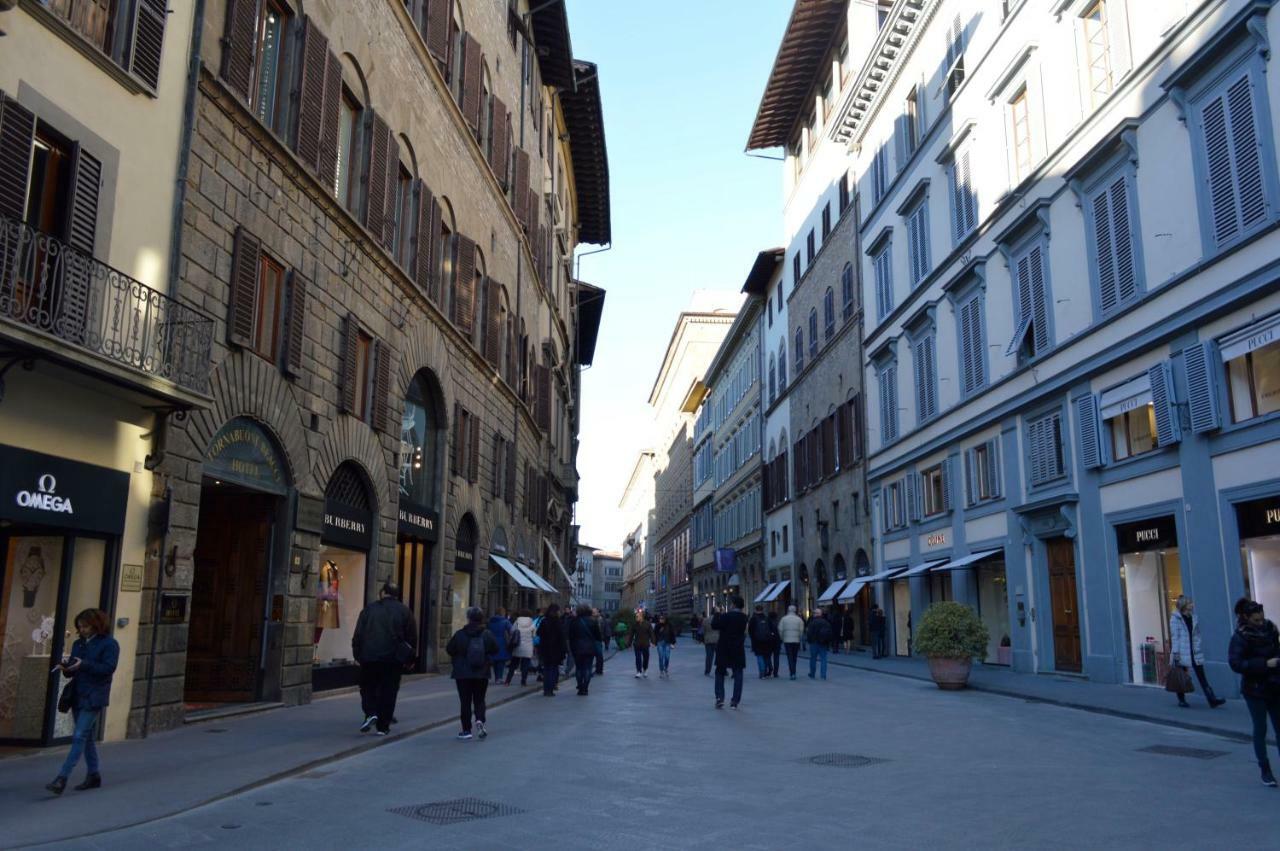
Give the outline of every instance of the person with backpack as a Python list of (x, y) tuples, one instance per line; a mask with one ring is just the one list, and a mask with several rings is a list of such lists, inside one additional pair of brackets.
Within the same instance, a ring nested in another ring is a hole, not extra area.
[(770, 675), (770, 662), (772, 651), (772, 635), (769, 624), (762, 605), (757, 604), (749, 622), (748, 629), (752, 649), (757, 661), (760, 680)]
[(507, 669), (505, 684), (510, 686), (518, 664), (521, 677), (521, 686), (526, 686), (534, 655), (534, 623), (530, 610), (522, 610), (514, 623), (508, 639), (511, 656), (510, 664)]
[(494, 615), (489, 620), (488, 629), (493, 635), (498, 644), (499, 650), (493, 661), (493, 675), (495, 685), (503, 682), (504, 669), (511, 657), (511, 637), (513, 630), (511, 622), (507, 617), (505, 608), (499, 607)]
[(660, 677), (669, 679), (669, 669), (671, 648), (675, 646), (677, 636), (677, 632), (673, 625), (665, 614), (659, 614), (655, 630), (659, 664), (659, 671)]
[(403, 670), (416, 659), (416, 642), (417, 630), (412, 613), (401, 601), (401, 592), (398, 585), (389, 581), (382, 586), (378, 600), (364, 607), (359, 616), (351, 639), (353, 656), (360, 666), (360, 692), (364, 720), (359, 729), (365, 733), (375, 727), (379, 736), (389, 735)]
[(598, 624), (593, 615), (591, 607), (581, 603), (576, 610), (576, 616), (570, 620), (567, 632), (570, 654), (576, 657), (577, 685), (577, 695), (587, 697), (598, 645), (602, 640), (602, 635)]
[(467, 623), (452, 636), (445, 649), (452, 661), (451, 677), (455, 680), (460, 702), (461, 729), (456, 738), (460, 741), (473, 739), (473, 713), (478, 737), (483, 740), (487, 735), (485, 701), (491, 664), (499, 649), (498, 642), (491, 631), (485, 628), (483, 610), (474, 606), (466, 611)]
[(789, 605), (787, 614), (782, 617), (778, 625), (779, 639), (785, 650), (789, 667), (790, 679), (795, 681), (798, 655), (805, 628), (804, 620), (797, 614), (797, 609), (796, 605)]
[(827, 654), (833, 638), (833, 629), (831, 624), (825, 616), (822, 608), (818, 608), (811, 619), (807, 629), (806, 635), (809, 646), (809, 678), (814, 680), (819, 661), (821, 665), (821, 679), (827, 680)]
[(558, 685), (559, 667), (563, 662), (566, 655), (566, 639), (560, 616), (560, 606), (553, 603), (547, 609), (545, 615), (537, 626), (534, 637), (534, 642), (542, 667), (543, 697), (553, 697)]
[(647, 670), (649, 663), (650, 649), (654, 639), (654, 632), (653, 627), (646, 619), (644, 611), (640, 610), (636, 614), (636, 620), (630, 631), (629, 642), (632, 646), (634, 651), (636, 670), (635, 678), (647, 678)]

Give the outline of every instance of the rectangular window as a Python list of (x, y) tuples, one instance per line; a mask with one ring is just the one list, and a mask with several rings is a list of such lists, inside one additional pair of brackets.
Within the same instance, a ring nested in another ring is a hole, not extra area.
[(970, 148), (967, 144), (963, 149), (956, 152), (947, 170), (951, 201), (952, 227), (953, 243), (958, 244), (976, 227), (977, 203), (971, 180)]
[(816, 247), (815, 232), (811, 228), (806, 237), (806, 269), (811, 267), (816, 255)]
[(918, 109), (918, 94), (917, 89), (913, 87), (909, 93), (905, 102), (902, 123), (904, 152), (908, 157), (914, 152), (920, 143), (920, 129)]
[(916, 412), (918, 423), (922, 423), (937, 415), (937, 379), (935, 337), (932, 332), (916, 341), (913, 346), (913, 355), (915, 375), (917, 407)]
[(797, 251), (792, 260), (793, 282), (793, 289), (799, 286), (802, 275), (801, 266), (801, 257), (799, 252)]
[(285, 269), (264, 253), (260, 258), (259, 287), (252, 345), (253, 350), (273, 363), (278, 360), (282, 310), (284, 303)]
[(821, 222), (822, 226), (822, 237), (824, 244), (831, 231), (831, 210), (829, 200), (824, 206)]
[(285, 69), (285, 41), (288, 30), (288, 14), (276, 0), (264, 0), (260, 9), (257, 32), (257, 46), (251, 107), (258, 119), (277, 133), (283, 133), (285, 129), (286, 105), (288, 95)]
[(355, 350), (354, 390), (355, 394), (354, 411), (358, 418), (367, 420), (369, 415), (370, 385), (372, 374), (372, 367), (374, 343), (373, 338), (361, 329), (356, 333)]
[(1014, 336), (1006, 350), (1006, 356), (1017, 355), (1019, 363), (1024, 363), (1044, 353), (1050, 345), (1048, 322), (1048, 306), (1044, 256), (1046, 248), (1042, 240), (1038, 240), (1015, 256), (1012, 266), (1014, 273), (1017, 324)]
[(947, 31), (947, 68), (945, 82), (945, 86), (947, 98), (952, 98), (965, 79), (964, 50), (964, 30), (961, 18), (957, 13)]
[(960, 341), (962, 393), (966, 398), (986, 385), (986, 360), (983, 301), (981, 292), (974, 294), (960, 304), (958, 312), (958, 330)]
[(873, 194), (874, 202), (879, 203), (886, 194), (888, 186), (888, 161), (887, 148), (882, 145), (873, 157), (872, 168)]
[(1088, 199), (1086, 213), (1097, 278), (1097, 298), (1099, 315), (1105, 316), (1135, 299), (1139, 292), (1137, 260), (1138, 246), (1131, 216), (1131, 177), (1128, 173), (1120, 173), (1104, 180)]
[(350, 210), (357, 210), (359, 179), (357, 172), (359, 167), (355, 147), (359, 138), (361, 109), (354, 97), (344, 88), (340, 101), (338, 167), (336, 174), (334, 188), (334, 196)]
[(838, 193), (838, 211), (841, 216), (848, 207), (850, 202), (849, 180), (848, 175), (842, 175), (839, 182)]
[(1280, 339), (1226, 361), (1228, 386), (1233, 422), (1242, 422), (1253, 418), (1280, 411)]
[(897, 387), (896, 367), (895, 363), (881, 367), (878, 377), (880, 402), (880, 410), (881, 442), (882, 446), (897, 438), (898, 434)]
[[(13, 152), (26, 166), (26, 158), (31, 157), (26, 203), (26, 220), (29, 225), (61, 241), (67, 241), (71, 207), (72, 183), (75, 160), (73, 144), (51, 130), (42, 123), (37, 123), (34, 144), (28, 134)], [(11, 243), (6, 247), (10, 253), (16, 250)]]
[(1033, 146), (1027, 89), (1025, 85), (1015, 96), (1010, 103), (1010, 117), (1012, 129), (1013, 148), (1016, 183), (1030, 175), (1033, 163)]
[(408, 270), (411, 262), (412, 235), (414, 228), (412, 176), (402, 163), (398, 167), (395, 199), (396, 223), (393, 230), (394, 236), (393, 253), (401, 267)]
[(1136, 455), (1151, 451), (1157, 448), (1154, 406), (1148, 403), (1135, 409), (1123, 412), (1107, 420), (1106, 425), (1111, 434), (1112, 458), (1118, 461)]
[(1062, 421), (1059, 411), (1029, 421), (1027, 429), (1030, 483), (1034, 486), (1042, 485), (1062, 478), (1066, 475), (1063, 448)]
[(920, 283), (930, 271), (930, 259), (928, 225), (928, 201), (926, 196), (907, 215), (907, 229), (911, 282), (913, 286)]
[(1089, 87), (1092, 105), (1095, 106), (1108, 96), (1114, 87), (1110, 39), (1108, 31), (1109, 24), (1106, 0), (1098, 0), (1081, 15), (1085, 45)]
[(992, 439), (966, 451), (966, 462), (967, 484), (970, 505), (974, 505), (990, 499), (998, 498), (1000, 494), (997, 459), (997, 440)]
[(892, 269), (891, 242), (888, 242), (873, 258), (874, 271), (876, 283), (877, 313), (878, 320), (883, 320), (892, 310), (894, 306), (894, 300), (892, 276)]
[(922, 516), (928, 517), (943, 513), (949, 509), (948, 501), (946, 497), (946, 477), (943, 471), (943, 465), (939, 464), (920, 472), (920, 481), (922, 504)]

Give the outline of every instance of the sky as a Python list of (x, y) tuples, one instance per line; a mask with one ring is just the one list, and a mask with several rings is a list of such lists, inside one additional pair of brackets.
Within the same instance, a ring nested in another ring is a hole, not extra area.
[(792, 5), (789, 0), (652, 0), (644, 4), (615, 0), (567, 0), (574, 57), (598, 63), (609, 166), (613, 249), (580, 258), (579, 277), (608, 291), (593, 366), (584, 370), (578, 470), (581, 480), (576, 522), (581, 526), (580, 543), (617, 551), (626, 532), (618, 504), (639, 451), (647, 446), (651, 419), (647, 399), (678, 315), (696, 289), (740, 289), (758, 252), (779, 244), (782, 230), (782, 174), (779, 162), (745, 155), (746, 140)]

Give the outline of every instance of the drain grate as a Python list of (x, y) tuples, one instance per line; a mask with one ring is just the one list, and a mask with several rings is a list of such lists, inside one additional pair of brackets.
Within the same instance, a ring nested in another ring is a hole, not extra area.
[(462, 798), (424, 804), (393, 808), (389, 812), (437, 825), (450, 825), (490, 818), (522, 814), (524, 810), (511, 806), (475, 798)]
[(1184, 757), (1203, 760), (1213, 759), (1228, 755), (1229, 752), (1188, 747), (1164, 745), (1153, 745), (1138, 749), (1139, 752), (1159, 754), (1163, 755)]
[(810, 757), (808, 761), (815, 765), (846, 768), (858, 768), (888, 762), (889, 760), (856, 754), (840, 753), (828, 753)]
[(207, 728), (204, 732), (212, 734), (217, 734), (229, 732), (227, 728)]

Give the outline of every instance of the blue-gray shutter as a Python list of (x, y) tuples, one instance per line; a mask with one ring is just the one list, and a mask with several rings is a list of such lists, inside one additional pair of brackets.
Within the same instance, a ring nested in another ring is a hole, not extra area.
[(988, 493), (992, 498), (1000, 496), (1002, 492), (1000, 475), (999, 456), (999, 438), (991, 438), (987, 443), (987, 461)]
[(1049, 348), (1049, 338), (1048, 315), (1050, 309), (1045, 283), (1045, 268), (1047, 259), (1044, 255), (1046, 246), (1041, 243), (1032, 248), (1028, 256), (1030, 268), (1030, 282), (1032, 302), (1033, 333), (1037, 357), (1041, 355)]
[(973, 459), (974, 457), (974, 448), (964, 450), (964, 473), (966, 493), (966, 506), (973, 506), (978, 500)]
[(1181, 438), (1180, 423), (1176, 408), (1176, 401), (1172, 375), (1168, 362), (1162, 362), (1149, 369), (1148, 375), (1151, 386), (1158, 446), (1163, 447), (1177, 443)]
[(905, 485), (905, 495), (907, 506), (907, 517), (912, 522), (918, 521), (920, 517), (919, 500), (919, 490), (916, 473), (908, 473), (904, 479)]
[(1217, 345), (1210, 341), (1200, 343), (1187, 348), (1182, 351), (1186, 370), (1191, 429), (1198, 434), (1219, 428), (1220, 422), (1217, 387), (1218, 363)]
[(941, 464), (941, 469), (942, 507), (944, 511), (948, 511), (952, 510), (952, 477), (951, 473), (952, 459), (947, 457)]
[(1078, 428), (1080, 433), (1081, 461), (1085, 469), (1095, 469), (1103, 466), (1104, 461), (1099, 420), (1099, 413), (1097, 397), (1093, 393), (1075, 400), (1075, 404)]

